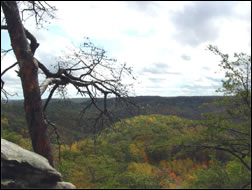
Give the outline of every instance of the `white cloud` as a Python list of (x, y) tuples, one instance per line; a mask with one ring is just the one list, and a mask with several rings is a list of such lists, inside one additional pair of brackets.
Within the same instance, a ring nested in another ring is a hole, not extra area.
[[(10, 98), (14, 98), (12, 99), (19, 98), (17, 99), (23, 98), (23, 94), (22, 90), (21, 81), (16, 72), (14, 71), (18, 71), (18, 67), (16, 64), (16, 66), (7, 71), (1, 78), (4, 82), (4, 90), (5, 90), (10, 94), (15, 96), (11, 96)], [(2, 59), (1, 68), (1, 73), (6, 69), (16, 62), (16, 60), (14, 56), (10, 53), (9, 53)], [(2, 93), (1, 96), (3, 95)]]
[[(207, 95), (207, 93), (214, 94), (214, 89), (220, 83), (215, 83), (210, 77), (219, 79), (223, 78), (223, 72), (217, 72), (219, 68), (218, 64), (220, 60), (215, 54), (205, 50), (209, 44), (216, 45), (225, 53), (244, 52), (250, 53), (251, 49), (251, 5), (246, 2), (151, 2), (73, 2), (67, 1), (65, 2), (49, 2), (58, 8), (57, 15), (58, 19), (52, 20), (52, 24), (45, 27), (49, 30), (34, 30), (32, 24), (26, 24), (30, 31), (32, 31), (39, 41), (40, 45), (36, 53), (37, 57), (52, 69), (50, 65), (56, 63), (55, 57), (62, 55), (62, 50), (68, 46), (72, 46), (72, 41), (76, 44), (80, 43), (84, 37), (90, 37), (91, 41), (109, 51), (109, 55), (117, 58), (121, 62), (125, 62), (130, 66), (132, 66), (138, 79), (135, 89), (137, 95), (161, 95), (165, 96), (188, 95)], [(75, 97), (75, 92), (73, 88), (69, 88), (70, 95)], [(157, 62), (166, 65), (166, 68), (161, 66), (153, 67)]]

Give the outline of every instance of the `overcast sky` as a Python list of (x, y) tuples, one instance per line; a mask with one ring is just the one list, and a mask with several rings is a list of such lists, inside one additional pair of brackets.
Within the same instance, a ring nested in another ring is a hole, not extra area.
[[(36, 29), (31, 19), (26, 22), (25, 27), (34, 34), (40, 44), (35, 57), (48, 66), (55, 64), (58, 56), (62, 55), (63, 49), (66, 53), (66, 48), (83, 42), (83, 37), (89, 37), (92, 42), (108, 51), (110, 56), (118, 59), (118, 61), (132, 67), (137, 80), (134, 84), (134, 91), (129, 95), (189, 96), (221, 95), (214, 91), (219, 87), (224, 76), (219, 68), (220, 58), (206, 49), (209, 44), (218, 46), (222, 52), (230, 54), (243, 52), (251, 54), (251, 2), (233, 1), (219, 1), (189, 2), (175, 1), (160, 2), (154, 1), (140, 2), (102, 2), (73, 1), (69, 2), (51, 2), (58, 10), (56, 14), (57, 19), (50, 20), (51, 24), (45, 25), (45, 29)], [(10, 93), (18, 93), (13, 98), (18, 99), (23, 98), (20, 80), (15, 72), (15, 67), (4, 76), (6, 90)], [(13, 55), (9, 54), (2, 60), (1, 71), (16, 61)], [(1, 48), (9, 48), (10, 44), (7, 32), (1, 30)], [(76, 92), (69, 85), (68, 98), (76, 98)], [(49, 93), (44, 93), (43, 98), (47, 97)]]

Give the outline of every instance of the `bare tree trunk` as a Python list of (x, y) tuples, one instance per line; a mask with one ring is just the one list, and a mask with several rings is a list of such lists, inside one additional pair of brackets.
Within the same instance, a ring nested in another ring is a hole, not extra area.
[(22, 83), (23, 92), (24, 98), (24, 108), (29, 131), (32, 142), (32, 145), (35, 152), (47, 158), (50, 164), (54, 167), (54, 161), (51, 146), (48, 137), (46, 125), (43, 114), (41, 97), (39, 85), (38, 80), (38, 64), (36, 60), (33, 56), (33, 52), (32, 52), (26, 36), (24, 28), (20, 18), (19, 11), (17, 5), (15, 1), (5, 1), (0, 3), (1, 4), (6, 20), (8, 28), (9, 35), (11, 40), (11, 44), (18, 62), (20, 69), (20, 75)]

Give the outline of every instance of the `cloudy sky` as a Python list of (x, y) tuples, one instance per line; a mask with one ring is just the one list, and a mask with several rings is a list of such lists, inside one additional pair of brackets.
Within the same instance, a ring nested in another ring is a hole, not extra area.
[[(56, 19), (50, 20), (51, 24), (46, 24), (44, 29), (36, 29), (31, 19), (26, 22), (25, 27), (35, 35), (40, 44), (35, 57), (48, 66), (56, 63), (57, 58), (67, 51), (66, 48), (76, 45), (77, 46), (82, 42), (84, 37), (89, 37), (92, 42), (108, 51), (111, 57), (117, 58), (118, 62), (126, 63), (131, 66), (137, 79), (134, 83), (134, 91), (129, 95), (190, 96), (219, 95), (214, 91), (221, 86), (221, 81), (225, 75), (219, 69), (220, 58), (206, 49), (209, 44), (218, 46), (222, 52), (230, 54), (243, 52), (251, 54), (251, 2), (233, 1), (217, 1), (191, 2), (176, 1), (158, 2), (154, 1), (140, 2), (96, 2), (72, 2), (50, 2), (57, 7)], [(21, 84), (13, 68), (4, 77), (6, 90), (10, 93), (18, 93), (13, 98), (18, 99), (22, 98)], [(13, 55), (9, 54), (1, 61), (1, 71), (16, 61)], [(1, 48), (9, 48), (10, 44), (7, 32), (1, 30)], [(68, 98), (76, 97), (76, 92), (69, 85)], [(47, 97), (48, 93), (44, 93), (43, 98)]]

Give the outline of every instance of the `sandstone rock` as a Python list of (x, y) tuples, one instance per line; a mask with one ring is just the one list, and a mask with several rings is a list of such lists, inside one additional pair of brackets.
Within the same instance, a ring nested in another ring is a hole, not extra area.
[(76, 188), (73, 184), (66, 182), (58, 182), (55, 187), (51, 188), (54, 189), (76, 189)]
[(50, 165), (47, 159), (33, 152), (26, 150), (15, 144), (1, 138), (1, 188), (43, 188), (66, 189), (73, 189), (76, 187), (70, 183), (62, 182), (62, 178), (61, 174), (52, 167)]

